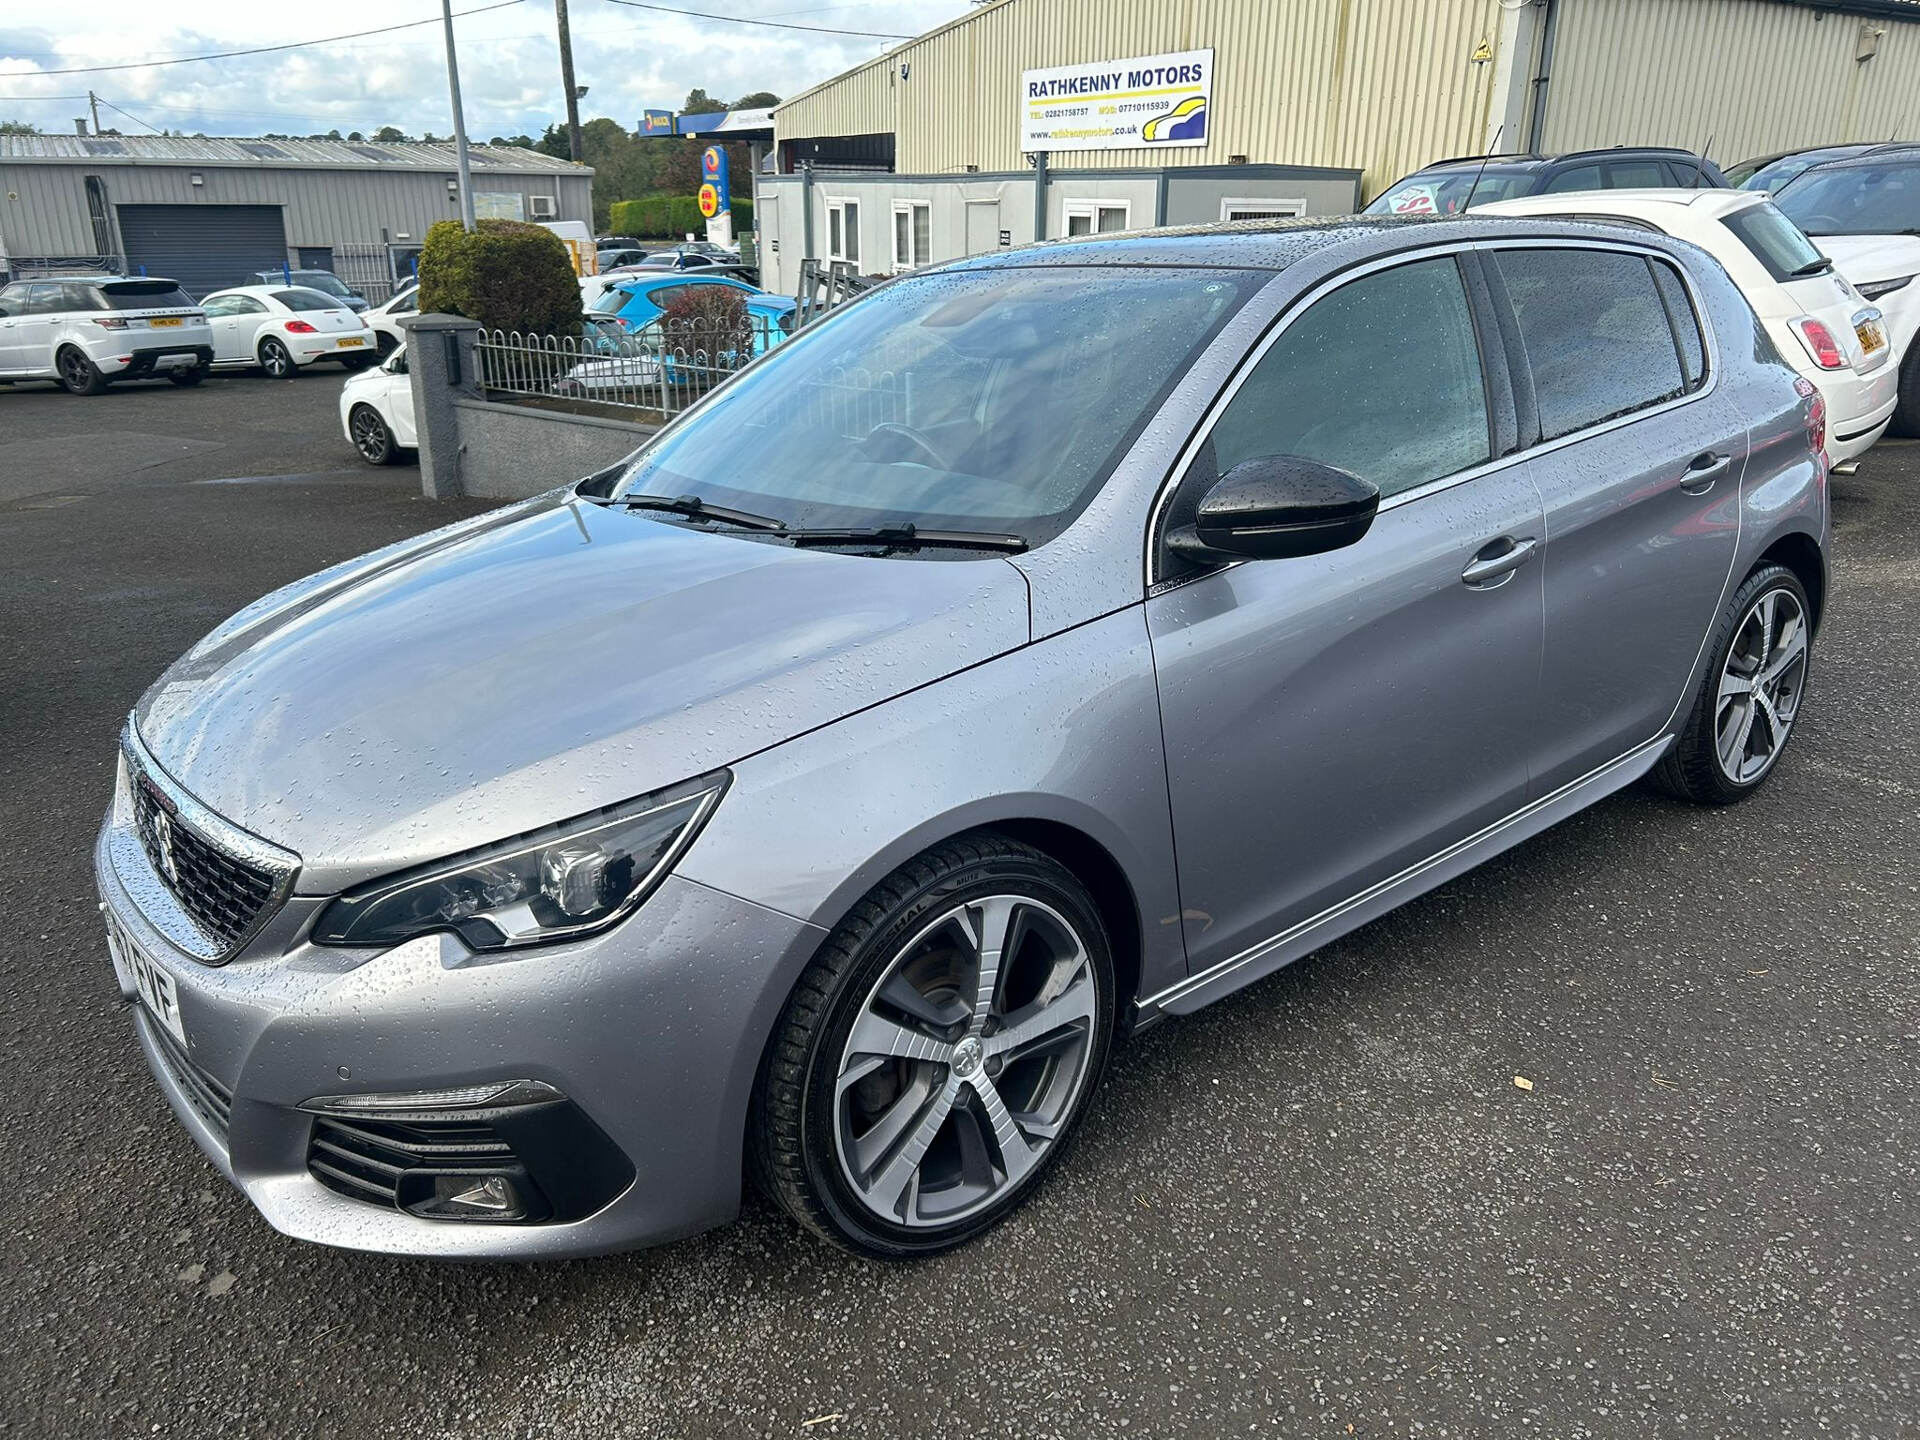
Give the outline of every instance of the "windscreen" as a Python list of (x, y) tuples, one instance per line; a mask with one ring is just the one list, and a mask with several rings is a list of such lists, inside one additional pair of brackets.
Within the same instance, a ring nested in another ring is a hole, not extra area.
[(1780, 280), (1816, 274), (1832, 267), (1831, 263), (1795, 224), (1772, 203), (1747, 207), (1724, 216), (1722, 222), (1761, 263), (1773, 279)]
[(1869, 164), (1854, 164), (1809, 170), (1776, 194), (1775, 205), (1807, 235), (1844, 234), (1920, 234), (1920, 159)]
[(778, 518), (792, 527), (897, 526), (1014, 534), (1035, 546), (1063, 529), (1096, 492), (1177, 379), (1266, 274), (1181, 268), (1047, 267), (928, 274), (895, 282), (803, 330), (729, 385), (716, 402), (662, 434), (621, 480), (620, 493), (685, 496)]
[(158, 308), (192, 308), (196, 303), (182, 288), (170, 281), (131, 281), (100, 288), (97, 293), (104, 302), (105, 308), (117, 310), (140, 310)]
[(1470, 196), (1474, 207), (1531, 193), (1533, 174), (1532, 170), (1488, 165), (1484, 170), (1473, 168), (1417, 173), (1400, 181), (1369, 203), (1363, 213), (1381, 214), (1449, 215), (1461, 212)]
[(302, 287), (317, 290), (327, 294), (343, 297), (351, 293), (344, 283), (330, 273), (324, 272), (298, 272), (299, 276), (298, 282)]
[(291, 310), (308, 312), (336, 310), (342, 308), (335, 297), (305, 288), (298, 288), (273, 292), (274, 299)]

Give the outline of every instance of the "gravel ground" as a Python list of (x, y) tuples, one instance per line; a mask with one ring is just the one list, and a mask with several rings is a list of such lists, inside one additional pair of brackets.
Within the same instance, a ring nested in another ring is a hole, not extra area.
[(451, 1266), (330, 1252), (279, 1238), (205, 1165), (144, 1074), (107, 967), (87, 866), (121, 717), (165, 662), (241, 603), (296, 575), (480, 507), (419, 499), (415, 472), (361, 469), (336, 428), (337, 377), (119, 389), (96, 400), (0, 388), (0, 1039), (0, 1169), (11, 1238), (0, 1320), (8, 1339), (0, 1424), (17, 1435), (580, 1437), (1354, 1434), (1740, 1437), (1920, 1435), (1920, 1165), (1916, 1165), (1920, 899), (1920, 445), (1885, 446), (1837, 490), (1835, 597), (1795, 748), (1762, 796), (1729, 812), (1696, 811), (1638, 791), (1618, 797), (1241, 995), (1126, 1046), (1069, 1163), (1025, 1212), (958, 1256), (884, 1269), (833, 1254), (756, 1201), (734, 1227), (654, 1252), (543, 1266)]

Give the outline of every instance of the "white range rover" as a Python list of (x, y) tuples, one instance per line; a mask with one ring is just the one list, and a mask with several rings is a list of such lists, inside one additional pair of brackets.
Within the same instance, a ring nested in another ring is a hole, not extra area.
[(164, 376), (179, 385), (195, 385), (208, 373), (213, 357), (213, 336), (205, 313), (177, 283), (167, 279), (90, 276), (15, 281), (0, 290), (0, 383), (37, 379), (55, 380), (74, 394), (98, 395), (113, 381)]

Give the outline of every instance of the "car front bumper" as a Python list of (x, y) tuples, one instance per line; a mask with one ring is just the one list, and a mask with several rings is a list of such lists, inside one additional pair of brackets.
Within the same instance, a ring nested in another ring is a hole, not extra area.
[[(556, 1259), (668, 1241), (725, 1221), (738, 1212), (746, 1112), (762, 1046), (791, 982), (823, 937), (817, 928), (686, 879), (671, 876), (635, 915), (602, 936), (501, 959), (476, 956), (453, 937), (426, 936), (369, 958), (300, 941), (325, 899), (295, 895), (242, 956), (223, 966), (202, 965), (179, 949), (143, 915), (132, 897), (155, 880), (129, 836), (109, 818), (95, 848), (101, 904), (125, 934), (174, 979), (187, 1045), (180, 1049), (121, 979), (140, 1046), (167, 1101), (201, 1149), (279, 1231), (298, 1238), (360, 1250), (466, 1259)], [(309, 1170), (315, 1118), (300, 1106), (320, 1096), (424, 1091), (508, 1080), (542, 1081), (571, 1100), (633, 1168), (632, 1182), (600, 1208), (579, 1218), (533, 1223), (427, 1219), (331, 1190)]]

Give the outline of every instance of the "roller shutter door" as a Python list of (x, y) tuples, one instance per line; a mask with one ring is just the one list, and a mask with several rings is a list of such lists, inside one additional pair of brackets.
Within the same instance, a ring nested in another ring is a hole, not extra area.
[(254, 282), (251, 272), (287, 264), (288, 254), (280, 206), (226, 205), (119, 205), (117, 209), (130, 272), (174, 279), (197, 298), (220, 288)]

